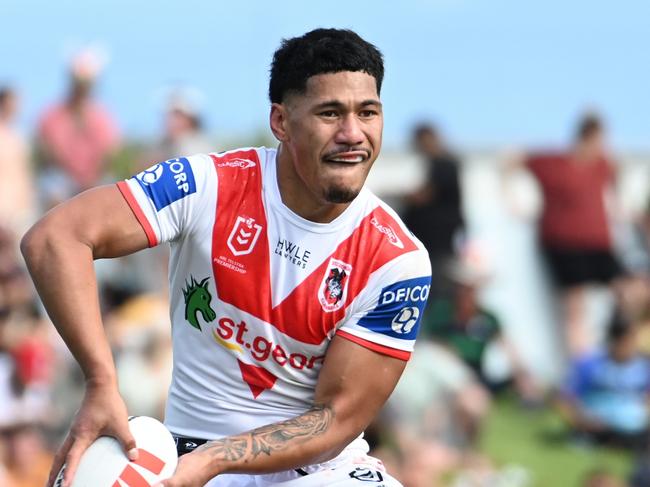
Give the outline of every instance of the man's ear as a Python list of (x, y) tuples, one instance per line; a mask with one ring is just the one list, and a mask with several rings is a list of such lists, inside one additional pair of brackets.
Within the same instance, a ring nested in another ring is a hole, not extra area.
[(270, 126), (271, 130), (278, 141), (283, 142), (287, 140), (288, 136), (287, 125), (288, 127), (287, 112), (286, 105), (279, 103), (273, 103), (271, 107), (270, 118)]

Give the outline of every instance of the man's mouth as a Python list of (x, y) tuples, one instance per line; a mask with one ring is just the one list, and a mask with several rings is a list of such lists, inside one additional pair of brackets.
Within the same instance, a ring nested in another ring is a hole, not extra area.
[(326, 156), (324, 159), (325, 162), (341, 163), (346, 164), (353, 164), (365, 162), (369, 157), (369, 153), (366, 151), (350, 151), (346, 152), (342, 152)]

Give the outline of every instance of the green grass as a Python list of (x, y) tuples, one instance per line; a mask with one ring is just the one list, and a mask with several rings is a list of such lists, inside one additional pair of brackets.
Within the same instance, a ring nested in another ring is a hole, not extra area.
[(535, 487), (579, 487), (585, 473), (595, 468), (606, 469), (622, 479), (626, 478), (631, 468), (632, 456), (624, 451), (599, 448), (592, 446), (579, 446), (568, 441), (563, 434), (564, 430), (561, 422), (555, 413), (546, 408), (541, 410), (524, 410), (515, 401), (508, 399), (497, 400), (488, 418), (481, 438), (480, 447), (497, 465), (516, 464), (523, 466), (530, 472)]

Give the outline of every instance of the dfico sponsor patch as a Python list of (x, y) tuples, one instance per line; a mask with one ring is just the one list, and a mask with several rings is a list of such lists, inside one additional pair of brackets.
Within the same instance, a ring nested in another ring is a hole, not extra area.
[(388, 336), (410, 340), (415, 339), (420, 322), (430, 290), (430, 277), (420, 277), (397, 282), (385, 287), (381, 291), (375, 308), (359, 320), (358, 325), (368, 329)]

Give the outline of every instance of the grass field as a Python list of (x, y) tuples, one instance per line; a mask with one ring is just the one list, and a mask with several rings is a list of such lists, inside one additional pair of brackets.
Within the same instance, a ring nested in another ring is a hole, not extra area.
[(606, 469), (623, 479), (627, 477), (632, 465), (632, 456), (624, 451), (598, 448), (568, 441), (559, 418), (550, 409), (527, 410), (520, 407), (515, 401), (508, 399), (496, 401), (484, 428), (481, 440), (481, 450), (489, 455), (498, 465), (515, 464), (522, 466), (530, 472), (535, 487), (580, 487), (583, 476), (590, 470), (596, 468)]

